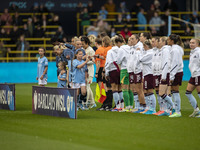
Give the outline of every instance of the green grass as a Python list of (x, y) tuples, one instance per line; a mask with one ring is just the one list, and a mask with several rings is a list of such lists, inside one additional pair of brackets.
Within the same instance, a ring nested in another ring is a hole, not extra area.
[[(187, 83), (185, 81), (180, 91), (182, 100), (182, 118), (170, 118), (166, 117), (150, 116), (139, 114), (98, 111), (94, 109), (87, 111), (78, 111), (78, 120), (48, 116), (38, 115), (32, 114), (32, 102), (31, 93), (33, 84), (16, 84), (16, 111), (0, 110), (0, 150), (9, 150), (13, 149), (18, 150), (50, 150), (54, 149), (59, 150), (63, 149), (76, 150), (84, 149), (85, 150), (101, 150), (105, 149), (110, 150), (114, 150), (118, 149), (121, 150), (126, 149), (145, 150), (143, 149), (154, 150), (158, 149), (161, 150), (178, 150), (199, 149), (200, 133), (200, 119), (196, 118), (189, 118), (188, 116), (193, 110), (188, 101), (187, 97), (184, 95)], [(48, 84), (48, 86), (56, 86), (56, 84)], [(196, 92), (194, 92), (194, 95), (198, 100)], [(93, 84), (93, 91), (95, 86), (94, 84)]]

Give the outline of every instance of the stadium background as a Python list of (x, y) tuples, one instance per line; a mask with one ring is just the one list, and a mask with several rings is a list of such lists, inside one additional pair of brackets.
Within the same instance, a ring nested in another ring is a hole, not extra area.
[[(77, 35), (77, 29), (81, 29), (76, 26), (78, 25), (77, 18), (77, 12), (76, 8), (79, 2), (82, 2), (83, 6), (87, 7), (88, 1), (86, 0), (59, 0), (55, 1), (51, 0), (52, 1), (42, 0), (38, 1), (32, 0), (25, 0), (21, 1), (17, 0), (16, 1), (8, 0), (1, 4), (0, 7), (1, 13), (6, 8), (10, 7), (13, 3), (14, 4), (19, 7), (19, 12), (24, 13), (31, 12), (33, 5), (38, 4), (38, 5), (43, 4), (48, 9), (49, 13), (53, 12), (59, 16), (61, 24), (63, 28), (65, 33), (68, 37), (73, 37), (71, 36)], [(29, 62), (37, 59), (32, 57), (36, 55), (34, 51), (34, 53), (28, 53), (29, 57), (28, 59), (29, 63), (22, 63), (24, 62), (16, 63), (15, 62), (9, 63), (0, 63), (0, 67), (2, 70), (0, 73), (1, 83), (31, 83), (35, 82), (36, 67), (36, 63)], [(55, 63), (51, 62), (52, 60), (52, 56), (50, 59), (50, 64), (48, 72), (49, 78), (48, 77), (49, 82), (57, 82), (56, 73)], [(189, 1), (185, 0), (180, 1), (178, 0), (173, 0), (178, 6), (178, 12), (184, 12), (189, 9), (185, 4)], [(188, 68), (188, 60), (184, 60), (184, 75), (183, 80), (186, 81), (189, 79), (190, 75)], [(100, 9), (100, 7), (106, 3), (106, 0), (95, 0), (92, 5), (96, 7), (94, 11), (98, 12)], [(140, 0), (146, 12), (148, 10), (150, 5), (155, 1), (153, 0)], [(135, 4), (138, 0), (126, 0), (126, 6), (128, 10), (132, 11)], [(44, 41), (46, 45), (47, 50), (49, 50), (50, 56), (54, 55), (51, 53), (52, 47), (49, 42), (51, 38), (50, 36), (49, 41)], [(162, 10), (167, 0), (163, 0), (159, 2)], [(116, 8), (118, 8), (120, 4), (121, 0), (115, 0)], [(9, 62), (13, 58), (5, 59), (3, 60)], [(188, 59), (189, 50), (186, 50), (187, 57)], [(10, 77), (9, 74), (16, 74)], [(36, 50), (37, 54), (37, 48), (31, 50)], [(20, 69), (22, 66), (24, 69)], [(192, 1), (190, 0), (190, 1), (192, 5)], [(55, 60), (55, 56), (53, 60)], [(6, 55), (9, 56), (9, 54)], [(26, 77), (29, 76), (29, 78)]]
[[(0, 8), (0, 10), (4, 10), (2, 9), (7, 8), (10, 6), (14, 3), (15, 4), (19, 7), (21, 12), (26, 12), (30, 10), (34, 3), (38, 3), (39, 4), (43, 3), (50, 11), (58, 14), (62, 23), (62, 25), (65, 31), (65, 33), (69, 35), (74, 36), (74, 33), (76, 33), (76, 28), (74, 27), (76, 24), (76, 7), (79, 1), (83, 3), (83, 6), (87, 6), (88, 0), (55, 0), (57, 1), (49, 0), (42, 0), (38, 1), (32, 0), (25, 0), (19, 1), (20, 0), (11, 1), (13, 0), (8, 0), (1, 3)], [(105, 4), (106, 2), (106, 0), (93, 0), (93, 6), (95, 6), (95, 9), (97, 13), (100, 10), (101, 6)], [(181, 11), (185, 11), (186, 9), (186, 0), (174, 0), (175, 3), (178, 4), (178, 10)], [(126, 0), (126, 6), (130, 11), (137, 1), (138, 0)], [(154, 0), (140, 0), (146, 9), (147, 10)], [(114, 2), (116, 5), (118, 7), (121, 1), (122, 0), (115, 0)], [(164, 0), (161, 0), (160, 2), (161, 6), (165, 6), (163, 5), (168, 1)]]
[[(182, 117), (170, 119), (166, 117), (149, 116), (145, 115), (128, 113), (116, 113), (103, 111), (99, 112), (95, 108), (88, 111), (78, 111), (78, 120), (73, 120), (48, 116), (36, 115), (32, 115), (32, 103), (31, 99), (32, 93), (32, 86), (37, 85), (35, 80), (36, 70), (36, 62), (5, 62), (0, 64), (0, 82), (17, 83), (28, 83), (26, 84), (16, 84), (16, 111), (0, 110), (0, 149), (5, 150), (9, 150), (13, 149), (18, 150), (40, 150), (53, 149), (57, 150), (62, 149), (69, 149), (78, 150), (82, 149), (93, 150), (131, 149), (144, 150), (146, 149), (151, 150), (178, 150), (199, 149), (200, 133), (199, 125), (200, 121), (198, 118), (189, 118), (188, 116), (193, 110), (187, 98), (184, 94), (186, 88), (187, 82), (183, 82), (180, 92), (182, 103)], [(76, 11), (67, 2), (75, 3), (81, 0), (66, 0), (48, 1), (40, 0), (38, 3), (42, 2), (47, 3), (52, 12), (58, 13), (66, 34), (73, 36), (76, 31)], [(8, 7), (14, 2), (21, 6), (22, 11), (27, 12), (36, 1), (30, 0), (16, 1), (8, 1), (1, 2), (0, 11), (3, 12), (3, 9)], [(50, 68), (48, 73), (50, 82), (56, 82), (56, 70), (54, 61), (49, 63)], [(179, 11), (186, 11), (186, 0), (173, 0), (179, 5)], [(188, 69), (188, 60), (185, 61), (184, 79), (187, 80), (190, 75)], [(94, 5), (99, 9), (101, 5), (105, 3), (105, 0), (94, 0)], [(142, 3), (148, 6), (154, 1), (152, 0), (141, 0)], [(137, 1), (127, 0), (127, 6), (131, 6)], [(54, 83), (49, 83), (48, 86), (54, 87), (58, 86)], [(92, 84), (92, 89), (95, 95), (95, 84)], [(194, 92), (195, 98), (200, 102), (196, 92)], [(120, 2), (119, 0), (114, 0), (118, 7)], [(88, 0), (82, 0), (85, 5)], [(161, 0), (161, 5), (167, 1)], [(60, 2), (65, 3), (61, 7)]]

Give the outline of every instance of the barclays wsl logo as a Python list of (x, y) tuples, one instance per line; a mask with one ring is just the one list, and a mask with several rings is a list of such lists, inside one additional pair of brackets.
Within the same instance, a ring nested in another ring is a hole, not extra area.
[(13, 102), (13, 92), (8, 90), (9, 91), (5, 90), (0, 90), (0, 104), (7, 105), (11, 105)]
[(36, 111), (38, 109), (52, 110), (59, 111), (65, 111), (69, 112), (73, 110), (73, 97), (67, 96), (67, 101), (65, 101), (65, 97), (66, 95), (47, 94), (43, 93), (37, 93), (36, 89), (34, 92), (34, 98), (33, 96), (34, 100), (33, 99), (34, 103), (34, 110)]
[(53, 2), (49, 1), (48, 1), (45, 3), (45, 7), (49, 9), (50, 11), (54, 6), (55, 8), (55, 4)]

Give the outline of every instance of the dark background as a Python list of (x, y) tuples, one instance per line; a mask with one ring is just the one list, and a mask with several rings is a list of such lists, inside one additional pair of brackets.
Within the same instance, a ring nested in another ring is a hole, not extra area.
[[(76, 5), (81, 1), (85, 7), (87, 4), (88, 0), (13, 0), (7, 0), (0, 4), (0, 12), (3, 12), (3, 8), (7, 8), (14, 3), (19, 7), (20, 12), (29, 12), (32, 7), (35, 4), (33, 3), (43, 4), (48, 8), (50, 12), (53, 12), (59, 15), (60, 16), (60, 20), (66, 34), (69, 35), (75, 35), (76, 31)], [(174, 1), (178, 6), (178, 11), (186, 11), (186, 0), (174, 0)], [(96, 11), (97, 12), (99, 11), (101, 6), (105, 4), (106, 0), (93, 0), (93, 4)], [(155, 0), (140, 0), (143, 5), (145, 9), (146, 12), (154, 1)], [(132, 10), (132, 8), (138, 0), (126, 0), (126, 5), (129, 10)], [(114, 4), (115, 3), (117, 8), (118, 8), (120, 3), (123, 0), (114, 0)], [(161, 5), (161, 9), (163, 9), (164, 5), (167, 1), (168, 0), (160, 0)]]

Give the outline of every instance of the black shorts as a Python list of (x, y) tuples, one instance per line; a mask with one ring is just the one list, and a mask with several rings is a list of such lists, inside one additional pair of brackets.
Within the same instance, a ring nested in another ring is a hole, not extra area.
[(134, 82), (135, 84), (142, 83), (143, 76), (141, 71), (140, 73), (136, 74), (134, 74)]
[(111, 85), (110, 80), (106, 80), (104, 76), (103, 78), (103, 83), (107, 84), (106, 85), (106, 87), (111, 88)]
[(196, 76), (198, 77), (191, 77), (189, 81), (189, 83), (193, 85), (198, 86), (200, 85), (200, 76)]
[(103, 77), (102, 75), (102, 80), (105, 85), (106, 83), (106, 87), (111, 88), (111, 85), (110, 80), (106, 80), (104, 75)]
[(118, 70), (114, 70), (110, 72), (109, 71), (110, 82), (111, 84), (114, 83), (119, 85), (120, 83), (120, 72), (116, 71)]
[(164, 85), (168, 85), (169, 87), (170, 83), (169, 84), (170, 80), (170, 73), (167, 73), (167, 76), (165, 81), (164, 81), (160, 79), (160, 84)]
[(147, 90), (150, 89), (154, 89), (154, 79), (153, 74), (149, 74), (145, 76), (144, 77), (143, 89)]
[(102, 82), (103, 80), (102, 74), (103, 70), (103, 67), (100, 67), (98, 73), (97, 82)]
[(154, 76), (154, 86), (155, 88), (159, 87), (160, 82), (161, 78), (161, 75), (158, 75)]
[(176, 74), (175, 77), (174, 82), (173, 80), (172, 86), (177, 86), (177, 85), (181, 86), (182, 84), (183, 72), (180, 72)]

